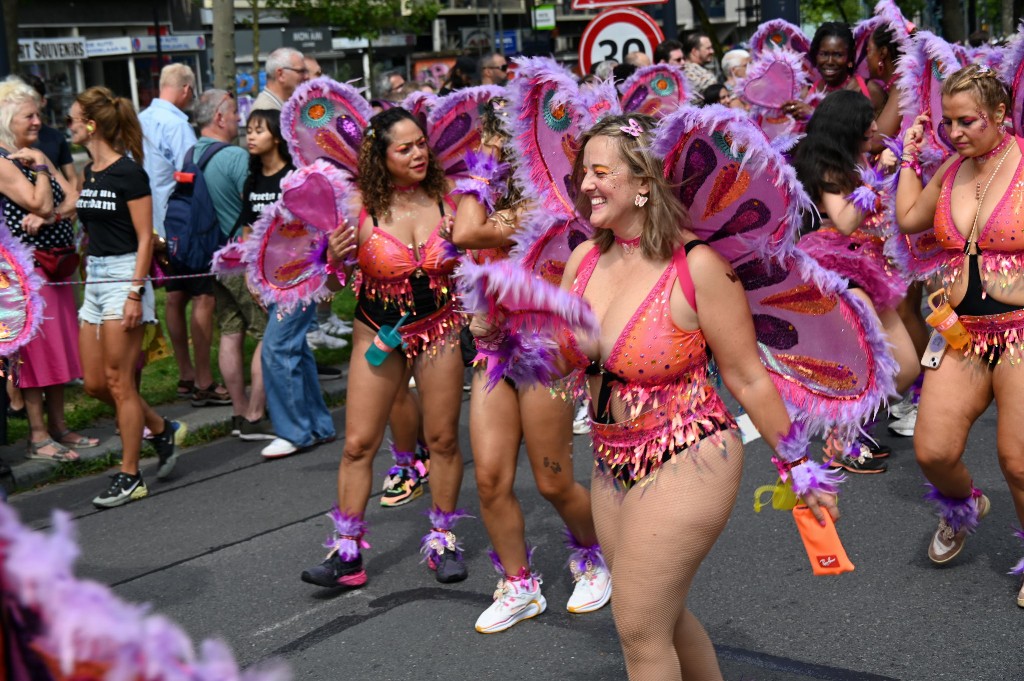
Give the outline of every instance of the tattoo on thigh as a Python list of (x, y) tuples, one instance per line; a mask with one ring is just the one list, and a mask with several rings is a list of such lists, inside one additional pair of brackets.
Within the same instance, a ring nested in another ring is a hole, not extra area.
[(556, 474), (561, 472), (562, 468), (560, 464), (556, 461), (551, 461), (548, 457), (544, 457), (543, 462), (544, 467), (549, 468)]

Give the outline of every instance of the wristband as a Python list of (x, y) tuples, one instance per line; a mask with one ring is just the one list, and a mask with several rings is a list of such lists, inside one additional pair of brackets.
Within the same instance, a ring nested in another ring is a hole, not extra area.
[(911, 169), (916, 175), (920, 179), (922, 176), (922, 169), (917, 159), (909, 160), (904, 159), (900, 165), (900, 170), (907, 169)]
[(44, 173), (49, 174), (49, 167), (45, 164), (40, 164), (32, 166), (32, 170), (37, 173)]
[(838, 483), (842, 481), (842, 476), (826, 464), (817, 463), (808, 457), (809, 435), (805, 424), (793, 422), (788, 432), (780, 438), (776, 446), (776, 456), (772, 458), (783, 482), (789, 481), (795, 494), (802, 497), (810, 492), (834, 494), (838, 491)]
[(130, 295), (129, 294), (126, 298), (131, 301), (138, 302), (142, 302), (142, 298), (135, 298)]

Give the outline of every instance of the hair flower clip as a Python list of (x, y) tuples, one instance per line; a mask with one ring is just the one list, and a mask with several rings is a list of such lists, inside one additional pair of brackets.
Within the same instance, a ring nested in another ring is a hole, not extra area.
[(628, 125), (619, 127), (621, 131), (635, 138), (639, 138), (644, 131), (638, 122), (632, 118), (628, 118)]

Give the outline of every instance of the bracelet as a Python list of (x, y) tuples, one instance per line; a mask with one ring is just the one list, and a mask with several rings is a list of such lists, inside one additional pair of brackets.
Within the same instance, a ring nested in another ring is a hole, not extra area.
[(126, 296), (127, 300), (133, 301), (136, 302), (142, 302), (142, 298), (134, 298), (129, 294), (130, 295)]
[(913, 160), (903, 160), (900, 165), (900, 170), (907, 169), (911, 169), (916, 175), (920, 179), (922, 176), (922, 169), (920, 163), (915, 159)]
[(789, 461), (774, 455), (771, 460), (778, 470), (780, 478), (784, 481), (786, 481), (791, 470), (797, 466), (809, 461), (808, 457), (805, 455), (795, 460)]
[(48, 166), (45, 164), (41, 164), (32, 166), (32, 170), (37, 173), (44, 173), (49, 174), (50, 171)]

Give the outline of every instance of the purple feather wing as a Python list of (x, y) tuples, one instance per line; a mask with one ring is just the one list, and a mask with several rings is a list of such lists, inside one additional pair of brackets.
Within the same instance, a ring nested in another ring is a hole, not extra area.
[(693, 231), (729, 261), (746, 290), (762, 360), (792, 413), (819, 434), (835, 426), (848, 434), (881, 405), (893, 389), (894, 365), (877, 323), (857, 299), (846, 291), (846, 281), (796, 250), (794, 244), (803, 212), (811, 206), (792, 169), (743, 112), (714, 106), (697, 109), (688, 106), (662, 121), (653, 151), (665, 160), (665, 173), (677, 189), (694, 222)]
[(497, 86), (481, 86), (458, 90), (436, 100), (427, 116), (427, 128), (431, 148), (448, 176), (458, 178), (466, 175), (467, 168), (465, 158), (467, 152), (478, 150), (480, 143), (480, 132), (479, 121), (482, 110), (491, 97), (504, 96), (504, 88)]
[(354, 177), (356, 173), (358, 152), (364, 130), (373, 114), (372, 109), (360, 91), (350, 85), (339, 83), (329, 78), (321, 77), (300, 85), (282, 109), (281, 118), (282, 133), (286, 139), (295, 166), (309, 165), (318, 158), (325, 159), (342, 168)]
[(40, 291), (44, 282), (34, 269), (32, 251), (8, 231), (4, 218), (0, 215), (0, 357), (8, 357), (14, 354), (34, 337), (42, 321), (44, 308), (44, 302)]
[(1005, 54), (1001, 71), (1001, 77), (1003, 81), (1011, 86), (1013, 95), (1012, 108), (1012, 117), (1015, 134), (1019, 136), (1024, 135), (1024, 23), (1022, 23), (1012, 41), (1005, 49)]
[(689, 85), (682, 71), (678, 66), (667, 64), (659, 64), (640, 68), (621, 85), (621, 103), (623, 112), (637, 112), (661, 118), (673, 112), (690, 99)]
[(355, 192), (354, 185), (346, 179), (343, 172), (324, 160), (290, 173), (282, 182), (282, 199), (268, 207), (255, 225), (247, 242), (251, 250), (247, 260), (247, 277), (251, 286), (266, 303), (275, 303), (284, 311), (328, 298), (327, 240), (331, 232), (353, 216), (351, 208)]

